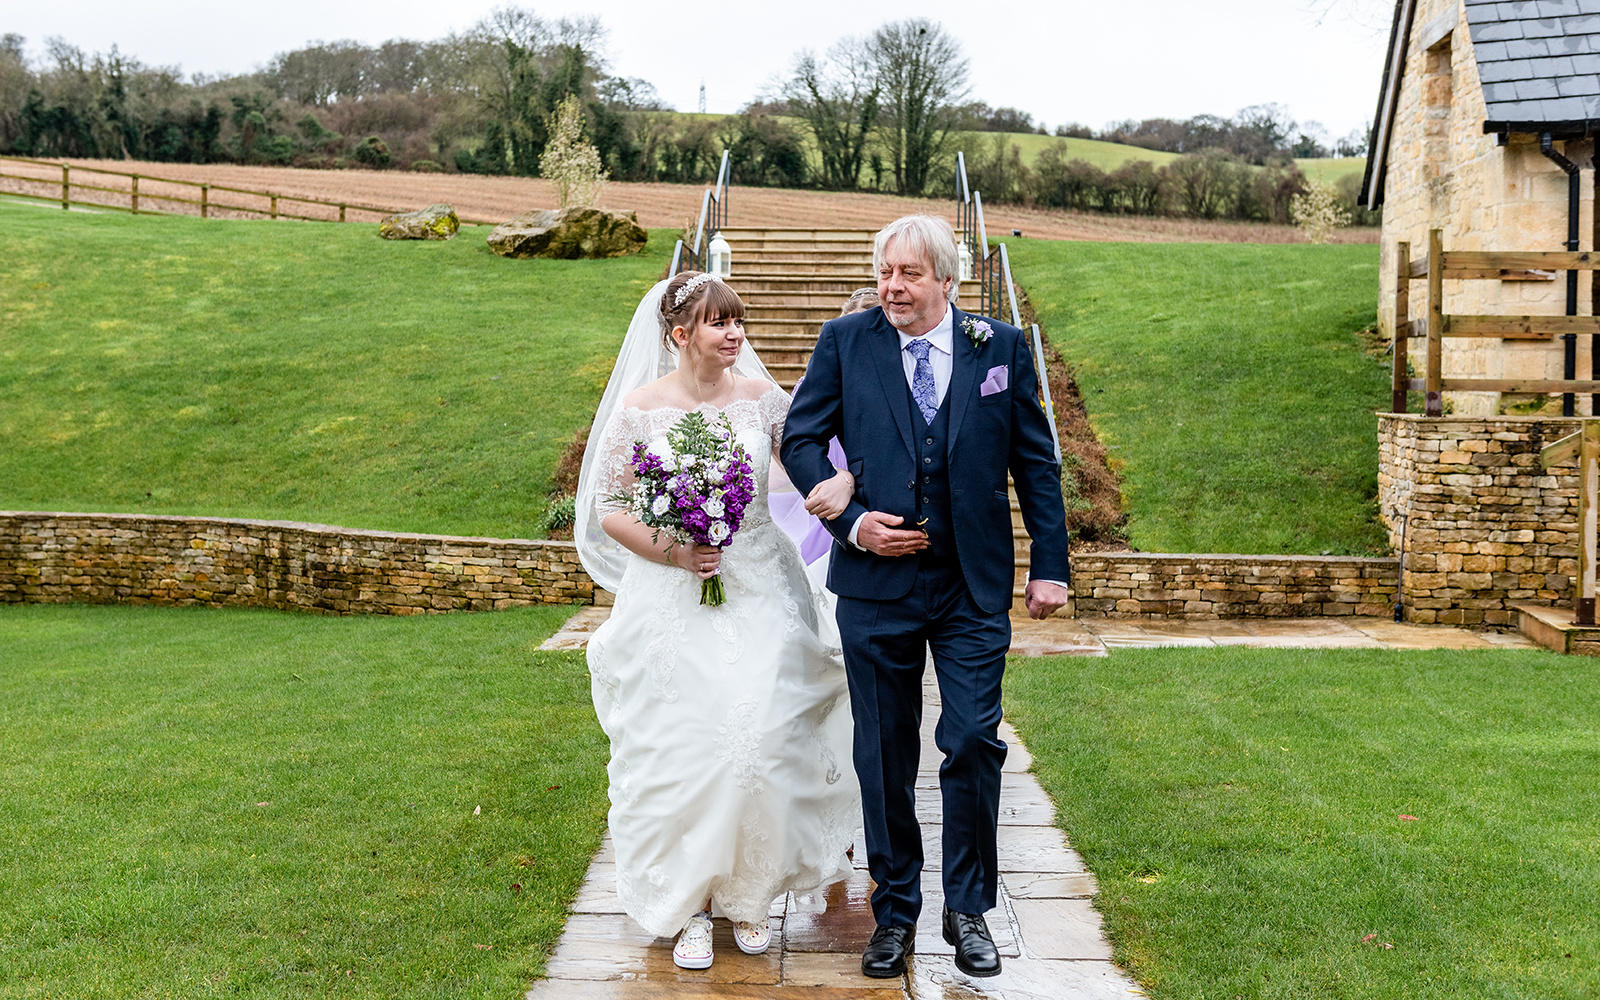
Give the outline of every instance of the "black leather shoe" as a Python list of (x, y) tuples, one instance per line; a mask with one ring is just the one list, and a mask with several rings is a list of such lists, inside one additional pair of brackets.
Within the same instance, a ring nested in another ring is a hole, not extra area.
[(943, 934), (945, 941), (955, 947), (955, 964), (962, 973), (975, 977), (993, 977), (1001, 972), (1001, 960), (983, 916), (960, 913), (946, 907), (943, 913)]
[(896, 927), (878, 926), (863, 953), (861, 967), (864, 975), (871, 978), (894, 978), (906, 971), (906, 959), (913, 949), (915, 927)]

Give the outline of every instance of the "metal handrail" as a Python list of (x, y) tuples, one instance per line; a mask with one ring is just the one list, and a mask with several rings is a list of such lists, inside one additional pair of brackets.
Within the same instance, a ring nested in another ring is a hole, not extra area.
[(731, 179), (730, 151), (724, 148), (715, 184), (703, 192), (700, 210), (693, 234), (692, 245), (686, 246), (682, 238), (676, 242), (668, 276), (685, 269), (706, 270), (707, 233), (714, 234), (724, 227), (728, 218), (728, 195)]
[(1002, 290), (1009, 305), (1012, 325), (1021, 328), (1022, 322), (1015, 294), (1015, 287), (1012, 276), (1006, 244), (1002, 242), (997, 245), (1000, 264), (999, 271), (1001, 278)]
[[(1008, 306), (1012, 325), (1020, 329), (1023, 325), (1006, 245), (1002, 240), (991, 251), (988, 247), (980, 193), (971, 189), (965, 166), (964, 153), (958, 151), (956, 169), (957, 216), (964, 240), (973, 259), (975, 276), (979, 283), (980, 300), (979, 313), (992, 317), (1003, 305)], [(1048, 417), (1056, 461), (1061, 461), (1060, 442), (1042, 347), (1042, 336), (1037, 324), (1030, 324), (1030, 344), (1040, 385), (1041, 402)]]

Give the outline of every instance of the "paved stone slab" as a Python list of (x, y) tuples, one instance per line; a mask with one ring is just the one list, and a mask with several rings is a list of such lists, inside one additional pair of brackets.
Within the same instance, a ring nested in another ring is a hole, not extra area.
[(1007, 894), (1013, 900), (1059, 898), (1090, 898), (1098, 892), (1097, 880), (1092, 873), (1067, 873), (1014, 872), (1001, 875), (1001, 880)]
[[(615, 980), (776, 985), (781, 978), (781, 948), (770, 948), (764, 955), (754, 956), (743, 954), (732, 939), (732, 925), (726, 920), (713, 921), (714, 964), (707, 970), (682, 970), (672, 963), (672, 938), (658, 939), (644, 931), (628, 917), (620, 914), (573, 914), (547, 964), (547, 976), (554, 980)], [(782, 932), (781, 923), (775, 920), (775, 936)]]
[(1022, 930), (1022, 943), (1027, 955), (1033, 958), (1082, 960), (1087, 959), (1109, 960), (1112, 956), (1111, 948), (1103, 933), (1101, 917), (1088, 899), (1014, 899), (1012, 903)]
[(539, 650), (573, 650), (584, 649), (594, 630), (609, 617), (611, 608), (591, 606), (578, 611), (563, 624), (562, 628), (539, 646)]
[[(849, 1000), (903, 1000), (906, 995), (898, 981), (889, 981), (890, 987), (880, 985), (849, 988), (788, 987), (779, 985), (638, 981), (588, 981), (545, 979), (534, 985), (525, 995), (526, 1000)], [(860, 981), (868, 985), (877, 982), (863, 977)]]
[(991, 997), (1009, 1000), (1125, 1000), (1146, 995), (1114, 965), (1107, 961), (1072, 961), (1025, 959), (1006, 959), (999, 976), (983, 979), (968, 978), (954, 967), (953, 959), (941, 956), (917, 955), (912, 959), (908, 996), (914, 1000), (986, 1000)]

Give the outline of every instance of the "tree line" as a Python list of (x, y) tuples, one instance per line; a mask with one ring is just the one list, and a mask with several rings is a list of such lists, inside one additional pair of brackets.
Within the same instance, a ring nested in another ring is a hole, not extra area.
[[(432, 170), (537, 176), (556, 107), (569, 97), (581, 102), (587, 136), (613, 180), (701, 183), (710, 178), (722, 149), (730, 150), (735, 183), (921, 194), (951, 190), (956, 135), (972, 131), (1044, 131), (1026, 112), (969, 100), (968, 64), (960, 45), (938, 22), (917, 17), (884, 24), (869, 34), (844, 38), (824, 53), (800, 51), (775, 89), (733, 116), (692, 115), (670, 111), (649, 82), (607, 73), (604, 26), (596, 17), (545, 19), (524, 8), (502, 7), (466, 30), (433, 41), (319, 42), (278, 55), (256, 73), (185, 79), (177, 68), (149, 66), (116, 50), (90, 55), (60, 39), (48, 39), (43, 60), (31, 65), (19, 35), (0, 35), (0, 151), (22, 155)], [(1026, 168), (1015, 154), (997, 146), (968, 154), (986, 198), (1109, 211), (1255, 212), (1265, 197), (1239, 193), (1269, 183), (1263, 179), (1181, 182), (1172, 170), (1159, 198), (1148, 193), (1143, 168), (1131, 163), (1114, 185), (1057, 149)], [(1163, 127), (1160, 120), (1116, 124), (1103, 137), (1186, 153), (1205, 148), (1209, 168), (1221, 150), (1240, 164), (1263, 164), (1291, 153), (1296, 125), (1272, 106), (1243, 111), (1225, 127), (1193, 118), (1185, 131)], [(1232, 195), (1175, 193), (1221, 186)]]

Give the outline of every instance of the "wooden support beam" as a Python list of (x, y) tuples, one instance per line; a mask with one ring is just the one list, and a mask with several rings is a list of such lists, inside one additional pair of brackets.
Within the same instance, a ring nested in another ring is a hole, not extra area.
[(1396, 270), (1397, 278), (1395, 291), (1393, 356), (1392, 361), (1392, 389), (1391, 412), (1406, 413), (1408, 404), (1406, 382), (1408, 375), (1407, 345), (1410, 334), (1409, 303), (1409, 291), (1410, 249), (1409, 242), (1401, 241), (1396, 246)]
[[(1428, 294), (1427, 307), (1428, 335), (1425, 342), (1427, 361), (1426, 375), (1428, 386), (1425, 393), (1425, 413), (1429, 416), (1442, 416), (1442, 339), (1438, 334), (1443, 330), (1442, 277), (1442, 267), (1432, 266), (1428, 273)], [(1430, 229), (1429, 234), (1429, 262), (1442, 262), (1443, 257), (1441, 229)]]
[(1448, 391), (1483, 391), (1543, 394), (1588, 393), (1600, 392), (1600, 380), (1523, 379), (1453, 378), (1441, 379), (1441, 389)]
[(1563, 334), (1600, 334), (1600, 317), (1553, 315), (1445, 315), (1443, 337), (1495, 337), (1503, 339), (1544, 339)]
[(1451, 251), (1439, 257), (1444, 278), (1452, 279), (1469, 277), (1465, 272), (1496, 272), (1536, 270), (1589, 270), (1600, 268), (1600, 256), (1591, 251)]
[(1580, 478), (1579, 502), (1580, 536), (1578, 548), (1575, 605), (1575, 624), (1592, 626), (1595, 622), (1596, 569), (1595, 564), (1596, 544), (1600, 534), (1597, 530), (1597, 521), (1600, 517), (1600, 505), (1596, 504), (1600, 496), (1600, 422), (1591, 419), (1584, 422), (1581, 438), (1579, 470)]

